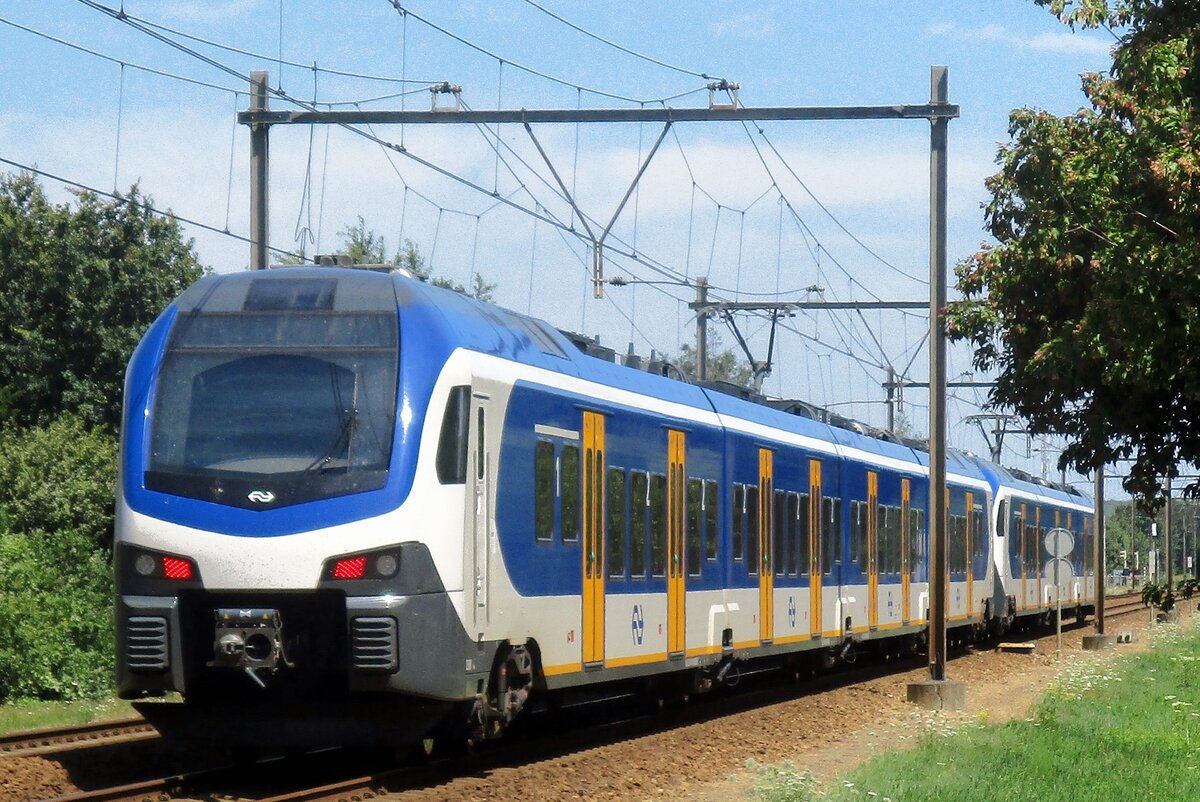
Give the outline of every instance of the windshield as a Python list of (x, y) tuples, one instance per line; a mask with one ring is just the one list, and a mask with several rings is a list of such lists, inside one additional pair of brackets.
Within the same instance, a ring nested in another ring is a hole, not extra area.
[(386, 482), (395, 416), (398, 355), (398, 330), (395, 297), (388, 278), (369, 274), (316, 278), (285, 275), (235, 276), (199, 285), (184, 296), (161, 366), (153, 410), (150, 461), (144, 478), (147, 489), (253, 509), (265, 509), (379, 488)]

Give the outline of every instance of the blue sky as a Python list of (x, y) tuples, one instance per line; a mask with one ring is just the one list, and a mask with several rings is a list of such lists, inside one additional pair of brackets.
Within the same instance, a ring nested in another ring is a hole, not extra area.
[[(1107, 69), (1113, 40), (1107, 32), (1072, 32), (1030, 0), (978, 2), (783, 2), (647, 4), (537, 0), (544, 8), (597, 35), (671, 65), (737, 81), (746, 106), (922, 103), (928, 99), (930, 65), (949, 66), (951, 99), (963, 112), (950, 126), (950, 253), (952, 262), (968, 256), (986, 237), (980, 203), (1012, 108), (1029, 105), (1066, 115), (1080, 106), (1079, 73)], [(613, 255), (608, 272), (645, 280), (706, 275), (729, 298), (821, 286), (827, 299), (926, 298), (928, 265), (928, 125), (914, 122), (764, 123), (765, 138), (734, 125), (679, 124), (668, 136), (612, 235), (660, 268)], [(494, 154), (492, 135), (463, 125), (375, 130), (375, 134), (482, 186), (474, 191), (343, 129), (276, 128), (272, 133), (271, 242), (281, 249), (334, 250), (340, 230), (361, 216), (393, 246), (411, 238), (437, 272), (465, 282), (476, 270), (498, 285), (498, 302), (600, 338), (620, 350), (675, 352), (693, 333), (686, 285), (610, 288), (607, 300), (591, 299), (582, 239), (494, 202), (488, 191), (569, 222), (570, 211), (542, 180), (550, 180), (527, 136), (515, 125), (500, 129), (501, 150), (520, 182)], [(166, 34), (240, 74), (263, 68), (290, 95), (323, 103), (358, 101), (407, 90), (412, 94), (362, 105), (367, 108), (427, 107), (426, 81), (452, 81), (472, 108), (630, 106), (573, 85), (649, 102), (691, 91), (668, 105), (703, 106), (705, 80), (643, 61), (584, 36), (524, 0), (455, 3), (403, 2), (406, 18), (387, 0), (318, 3), (308, 0), (125, 0), (124, 11), (144, 21), (260, 55), (249, 57)], [(139, 182), (161, 208), (241, 235), (248, 232), (248, 132), (233, 121), (247, 100), (243, 81), (75, 0), (8, 0), (0, 9), (1, 19), (123, 61), (127, 67), (0, 23), (0, 156), (105, 190)], [(877, 424), (884, 420), (882, 372), (888, 363), (918, 382), (927, 377), (926, 317), (878, 312), (794, 317), (780, 336), (768, 393), (807, 398)], [(589, 216), (607, 221), (659, 130), (654, 125), (540, 126), (536, 133)], [(202, 260), (219, 272), (245, 268), (249, 247), (233, 239), (189, 226)], [(978, 410), (983, 391), (962, 390), (950, 403), (951, 444), (985, 453), (986, 445), (961, 419)], [(276, 63), (283, 60), (415, 82), (405, 84), (333, 76)], [(904, 410), (918, 432), (926, 430), (927, 395), (915, 388), (906, 394)], [(1011, 437), (1005, 461), (1040, 473), (1042, 454), (1025, 455), (1025, 438)], [(765, 353), (767, 329), (762, 321), (743, 321), (758, 355)], [(970, 352), (954, 348), (950, 377), (970, 370)], [(226, 88), (199, 86), (141, 71), (134, 64)], [(455, 41), (419, 17), (501, 57), (505, 63)], [(515, 64), (553, 75), (568, 86), (523, 72)], [(758, 159), (770, 142), (781, 155)], [(55, 198), (68, 195), (48, 179)]]

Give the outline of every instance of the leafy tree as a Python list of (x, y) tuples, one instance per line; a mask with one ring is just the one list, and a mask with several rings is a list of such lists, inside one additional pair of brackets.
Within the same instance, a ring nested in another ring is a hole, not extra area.
[(51, 203), (36, 180), (26, 173), (0, 177), (0, 317), (0, 418), (23, 424), (49, 421), (65, 410), (75, 412), (88, 422), (116, 428), (120, 415), (125, 364), (146, 328), (171, 300), (204, 273), (190, 241), (182, 240), (177, 221), (150, 212), (151, 201), (135, 185), (127, 195), (111, 201), (86, 192), (76, 193), (76, 207)]
[(472, 286), (469, 290), (461, 284), (446, 278), (432, 275), (413, 240), (405, 239), (403, 246), (389, 258), (384, 237), (368, 227), (363, 217), (359, 216), (355, 225), (346, 227), (339, 233), (343, 238), (343, 250), (355, 263), (370, 264), (391, 264), (404, 268), (413, 274), (429, 281), (435, 286), (448, 289), (489, 302), (493, 300), (495, 284), (486, 282), (478, 272), (472, 276)]
[[(708, 338), (708, 350), (706, 366), (706, 380), (717, 381), (727, 381), (743, 387), (750, 386), (753, 376), (751, 367), (746, 363), (730, 348), (720, 348), (721, 342), (714, 332), (710, 332)], [(697, 354), (693, 345), (685, 343), (681, 345), (679, 354), (670, 361), (674, 364), (687, 376), (694, 379), (697, 375)]]
[(912, 421), (907, 413), (902, 409), (897, 409), (893, 421), (893, 433), (900, 437), (924, 438), (924, 435), (917, 432)]
[(1200, 83), (1200, 4), (1176, 0), (1038, 0), (1071, 26), (1121, 28), (1110, 74), (1084, 74), (1082, 84), (1087, 106), (1064, 118), (1033, 109), (1017, 109), (1010, 114), (1010, 142), (999, 150), (1000, 172), (987, 181), (986, 225), (998, 244), (984, 247), (956, 268), (963, 300), (946, 311), (949, 336), (975, 345), (975, 366), (999, 373), (991, 401), (1026, 417), (1033, 432), (1063, 434), (1069, 442), (1059, 464), (1085, 471), (1112, 460), (1133, 458), (1127, 490), (1161, 505), (1161, 476), (1174, 475), (1178, 461), (1200, 461), (1200, 237), (1200, 141), (1196, 129)]

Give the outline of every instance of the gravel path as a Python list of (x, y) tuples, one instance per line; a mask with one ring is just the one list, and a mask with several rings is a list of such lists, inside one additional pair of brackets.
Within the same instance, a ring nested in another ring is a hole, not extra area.
[[(798, 769), (810, 769), (823, 783), (877, 753), (915, 744), (930, 727), (947, 727), (965, 719), (1003, 721), (1023, 715), (1062, 666), (1054, 660), (1054, 634), (1039, 638), (1033, 655), (971, 652), (949, 662), (948, 676), (967, 685), (967, 711), (937, 716), (905, 702), (906, 684), (925, 678), (925, 669), (910, 670), (670, 730), (620, 741), (514, 767), (494, 769), (479, 776), (461, 777), (438, 786), (394, 794), (383, 798), (406, 802), (428, 802), (457, 799), (509, 801), (534, 794), (539, 802), (588, 800), (687, 800), (691, 802), (715, 802), (746, 797), (749, 786), (748, 759), (767, 764), (790, 759)], [(147, 749), (100, 748), (65, 756), (0, 758), (0, 800), (43, 799), (102, 784), (106, 776), (148, 777), (179, 772), (191, 761), (184, 753), (147, 745)], [(1134, 629), (1136, 642), (1120, 646), (1117, 653), (1146, 648), (1147, 611), (1110, 621), (1110, 631)], [(1064, 632), (1064, 662), (1081, 659), (1081, 638), (1092, 631), (1091, 624)]]
[[(967, 709), (959, 714), (933, 715), (906, 702), (907, 685), (928, 676), (924, 667), (704, 722), (518, 767), (495, 770), (482, 777), (460, 778), (437, 787), (382, 797), (407, 802), (432, 802), (453, 799), (505, 801), (527, 796), (533, 788), (538, 802), (570, 802), (577, 800), (688, 800), (692, 802), (716, 802), (747, 797), (749, 789), (748, 759), (767, 764), (790, 759), (798, 769), (809, 769), (823, 783), (877, 753), (914, 745), (930, 727), (946, 727), (967, 719), (1002, 721), (1024, 715), (1062, 665), (1056, 662), (1054, 634), (1036, 639), (1037, 647), (1032, 655), (984, 651), (965, 654), (949, 662), (948, 676), (967, 685)], [(1111, 631), (1134, 629), (1136, 642), (1119, 648), (1120, 653), (1146, 648), (1147, 610), (1109, 622)], [(1081, 659), (1081, 637), (1094, 631), (1090, 624), (1063, 632), (1063, 662)]]

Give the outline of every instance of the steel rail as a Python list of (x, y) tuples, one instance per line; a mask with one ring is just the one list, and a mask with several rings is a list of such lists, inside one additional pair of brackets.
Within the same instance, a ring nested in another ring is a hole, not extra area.
[(144, 719), (140, 718), (97, 722), (52, 728), (19, 731), (0, 735), (0, 757), (45, 755), (110, 744), (152, 739), (158, 737), (158, 733)]

